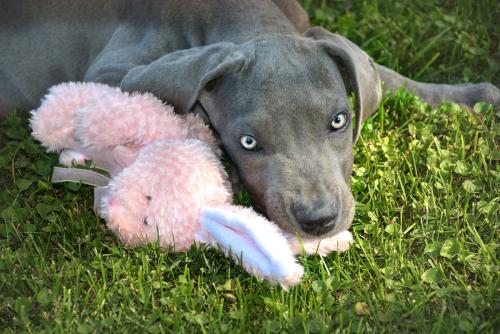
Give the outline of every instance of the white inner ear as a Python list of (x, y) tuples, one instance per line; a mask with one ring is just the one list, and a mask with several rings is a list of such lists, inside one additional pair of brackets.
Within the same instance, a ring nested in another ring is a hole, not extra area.
[(119, 145), (113, 149), (113, 156), (116, 161), (120, 166), (124, 168), (129, 166), (133, 163), (134, 163), (138, 156), (138, 149), (136, 148), (129, 148), (125, 146), (121, 145)]
[(201, 225), (215, 238), (215, 243), (220, 245), (226, 251), (231, 250), (237, 257), (242, 256), (244, 264), (259, 272), (269, 279), (277, 281), (286, 280), (287, 277), (294, 276), (295, 272), (303, 270), (298, 265), (286, 240), (277, 227), (272, 223), (259, 216), (254, 212), (243, 208), (234, 207), (233, 212), (215, 208), (203, 208), (201, 216)]

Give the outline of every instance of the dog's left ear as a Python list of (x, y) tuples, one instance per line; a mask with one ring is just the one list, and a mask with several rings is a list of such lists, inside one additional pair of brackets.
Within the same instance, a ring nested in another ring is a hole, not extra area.
[(163, 56), (147, 65), (140, 65), (129, 71), (122, 80), (120, 86), (123, 91), (133, 92), (134, 91), (150, 93), (174, 106), (177, 113), (184, 114), (190, 111), (196, 103), (201, 92), (219, 77), (231, 71), (236, 71), (245, 64), (246, 59), (235, 44), (227, 42), (221, 42), (215, 44), (174, 51)]
[(382, 96), (380, 79), (372, 59), (363, 50), (347, 39), (337, 34), (332, 33), (321, 27), (314, 27), (305, 32), (304, 36), (317, 40), (329, 55), (334, 58), (341, 71), (346, 86), (354, 91), (356, 100), (356, 127), (353, 134), (354, 142), (356, 142), (360, 134), (362, 121), (376, 110), (380, 102)]

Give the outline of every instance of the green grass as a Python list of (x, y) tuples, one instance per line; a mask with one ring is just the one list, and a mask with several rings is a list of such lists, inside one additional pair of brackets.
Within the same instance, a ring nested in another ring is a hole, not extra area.
[(479, 1), (465, 0), (413, 1), (409, 0), (389, 1), (370, 1), (354, 0), (350, 1), (330, 0), (301, 0), (313, 17), (312, 23), (323, 26), (348, 38), (363, 48), (379, 63), (418, 80), (434, 82), (444, 82), (487, 81), (500, 86), (500, 6), (496, 0), (483, 0)]
[[(361, 139), (356, 148), (352, 185), (357, 207), (353, 228), (355, 243), (348, 252), (321, 258), (313, 256), (298, 258), (307, 270), (303, 283), (287, 292), (256, 280), (215, 250), (192, 250), (188, 253), (172, 254), (153, 246), (135, 249), (124, 248), (92, 212), (92, 190), (87, 186), (50, 184), (49, 177), (57, 156), (47, 154), (30, 138), (26, 121), (10, 115), (0, 126), (0, 331), (13, 332), (162, 332), (344, 332), (494, 332), (500, 328), (498, 223), (500, 175), (498, 141), (500, 112), (480, 103), (472, 114), (450, 103), (434, 110), (402, 92), (385, 99), (377, 114), (365, 123)], [(423, 2), (386, 5), (384, 1), (350, 2), (305, 1), (316, 23), (340, 32), (363, 46), (380, 62), (418, 78), (434, 81), (498, 80), (498, 6), (488, 8), (488, 1), (446, 1), (436, 8)], [(450, 28), (444, 34), (439, 28), (442, 24)]]

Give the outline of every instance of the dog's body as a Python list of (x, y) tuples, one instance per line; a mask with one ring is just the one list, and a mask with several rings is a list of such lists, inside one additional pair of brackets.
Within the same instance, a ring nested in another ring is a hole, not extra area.
[[(297, 33), (293, 25), (271, 0), (237, 1), (188, 1), (178, 0), (136, 1), (132, 0), (116, 1), (108, 0), (74, 1), (2, 1), (0, 7), (0, 112), (12, 107), (26, 109), (36, 107), (49, 86), (65, 81), (92, 80), (119, 85), (124, 76), (134, 67), (146, 64), (176, 50), (218, 43), (222, 41), (241, 44), (259, 35), (274, 33)], [(260, 4), (268, 2), (265, 6)]]
[(353, 137), (346, 87), (354, 91), (356, 99), (356, 123), (354, 137), (358, 134), (361, 120), (375, 111), (380, 100), (380, 76), (388, 89), (405, 85), (433, 104), (448, 100), (470, 105), (480, 100), (493, 103), (500, 103), (500, 90), (489, 84), (467, 85), (432, 85), (413, 82), (388, 69), (374, 64), (366, 54), (348, 40), (319, 28), (313, 28), (302, 34), (308, 27), (307, 15), (295, 0), (154, 0), (146, 1), (76, 0), (66, 1), (10, 0), (0, 3), (0, 115), (13, 107), (27, 110), (36, 106), (49, 86), (66, 81), (94, 81), (119, 86), (126, 90), (150, 91), (172, 104), (181, 114), (193, 110), (205, 115), (219, 134), (224, 147), (237, 167), (241, 178), (255, 200), (271, 218), (290, 231), (302, 231), (308, 234), (335, 234), (348, 228), (353, 218), (353, 199), (348, 185), (353, 161), (352, 152)]

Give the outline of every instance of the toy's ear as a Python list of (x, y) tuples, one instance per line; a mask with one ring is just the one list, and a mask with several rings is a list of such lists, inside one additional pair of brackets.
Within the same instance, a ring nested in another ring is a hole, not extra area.
[(354, 91), (356, 100), (356, 126), (353, 136), (355, 142), (358, 139), (361, 129), (362, 120), (374, 112), (377, 108), (380, 102), (382, 94), (380, 79), (372, 59), (363, 50), (347, 39), (337, 34), (332, 33), (325, 29), (320, 27), (314, 27), (305, 32), (304, 36), (316, 40), (335, 61), (341, 71), (346, 86)]
[(121, 83), (121, 90), (128, 91), (150, 92), (177, 108), (175, 112), (183, 114), (188, 112), (195, 104), (201, 91), (209, 82), (230, 71), (236, 69), (244, 63), (245, 57), (242, 53), (238, 52), (235, 44), (225, 42), (172, 52), (147, 65), (139, 66), (131, 70), (123, 79)]
[(226, 252), (242, 260), (243, 266), (251, 273), (262, 279), (268, 279), (272, 282), (279, 282), (285, 289), (300, 282), (303, 275), (303, 268), (297, 263), (285, 238), (277, 226), (256, 213), (252, 209), (234, 206), (226, 206), (221, 208), (212, 208), (204, 207), (200, 213), (200, 221), (202, 229), (198, 235), (198, 240), (220, 246)]
[(139, 152), (137, 148), (130, 148), (120, 145), (116, 146), (113, 150), (113, 156), (115, 160), (121, 167), (125, 168), (129, 166), (133, 163), (134, 163), (138, 156)]

